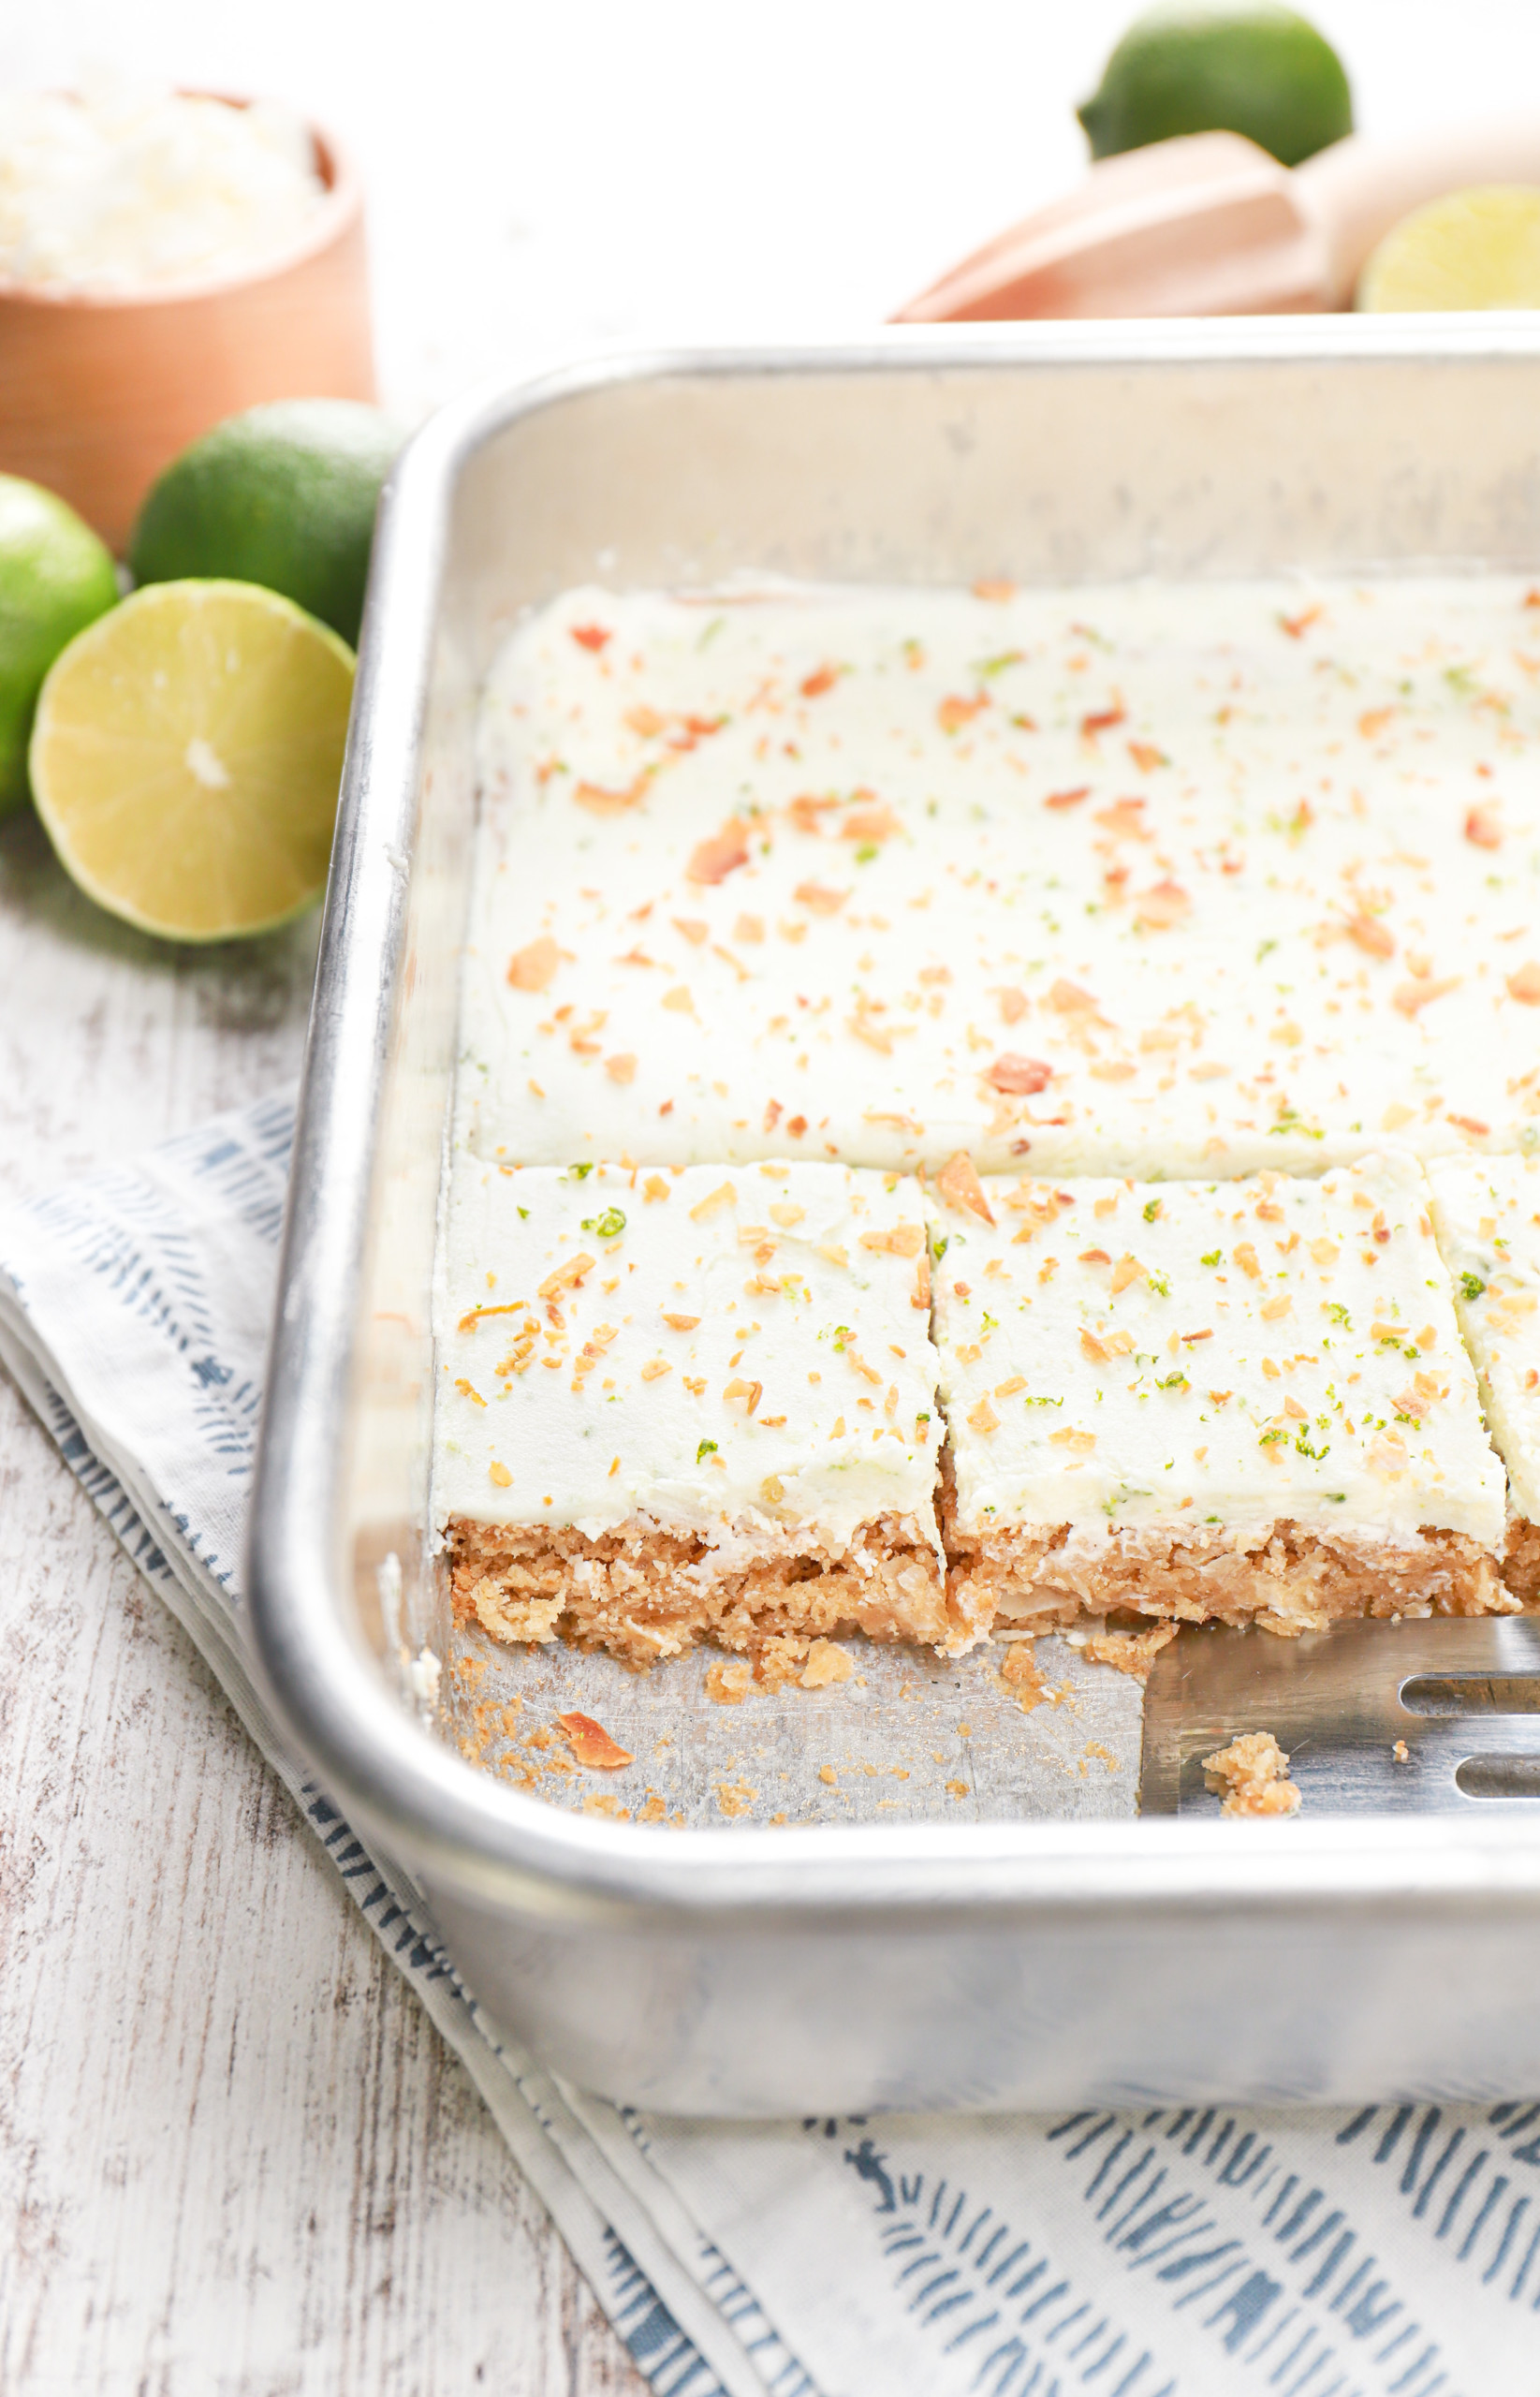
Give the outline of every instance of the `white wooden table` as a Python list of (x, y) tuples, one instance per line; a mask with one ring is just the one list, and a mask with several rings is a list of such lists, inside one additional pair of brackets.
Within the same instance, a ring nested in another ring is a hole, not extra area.
[[(283, 1789), (251, 1747), (195, 1652), (131, 1567), (9, 1382), (0, 1375), (0, 2388), (10, 2397), (142, 2391), (151, 2397), (277, 2397), (277, 2392), (443, 2397), (481, 2387), (523, 2397), (636, 2397), (644, 2387), (511, 2161), (479, 2099), (323, 1864)], [(0, 1201), (156, 1139), (282, 1083), (298, 1066), (314, 955), (315, 924), (239, 950), (176, 957), (106, 919), (70, 890), (31, 818), (0, 828)]]
[[(194, 1654), (130, 1567), (9, 1384), (0, 1377), (0, 2390), (6, 2397), (446, 2397), (482, 2388), (505, 2397), (638, 2397), (642, 2387), (475, 2096), (335, 1886)], [(370, 196), (382, 369), (390, 400), (413, 416), (472, 376), (604, 339), (860, 331), (966, 248), (1077, 175), (1084, 151), (1070, 114), (1136, 0), (954, 0), (945, 8), (906, 0), (437, 0), (431, 10), (283, 0), (238, 10), (194, 0), (37, 0), (0, 18), (0, 82), (69, 83), (89, 60), (207, 89), (277, 91), (344, 133), (360, 158)], [(314, 924), (240, 951), (173, 954), (114, 925), (69, 890), (31, 818), (0, 829), (0, 1202), (275, 1088), (297, 1069), (313, 961)], [(1540, 83), (1540, 19), (1512, 0), (1473, 0), (1424, 28), (1388, 0), (1305, 0), (1348, 57), (1365, 125), (1384, 131), (1495, 108)]]

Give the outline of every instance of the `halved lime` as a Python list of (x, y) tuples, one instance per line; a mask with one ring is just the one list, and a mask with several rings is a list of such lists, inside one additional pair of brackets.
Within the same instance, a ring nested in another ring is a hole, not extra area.
[(1407, 215), (1382, 239), (1362, 271), (1356, 298), (1357, 308), (1370, 312), (1467, 311), (1540, 307), (1540, 190), (1520, 184), (1472, 187), (1441, 197)]
[(142, 929), (176, 941), (204, 942), (257, 933), (286, 921), (317, 898), (327, 875), (354, 675), (354, 654), (334, 633), (276, 593), (241, 582), (187, 580), (147, 586), (79, 635), (55, 661), (42, 687), (28, 760), (37, 808), (66, 872), (99, 904)]

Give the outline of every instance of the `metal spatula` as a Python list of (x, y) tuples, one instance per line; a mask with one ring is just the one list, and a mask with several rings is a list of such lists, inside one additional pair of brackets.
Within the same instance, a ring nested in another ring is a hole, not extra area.
[(1293, 1640), (1216, 1627), (1187, 1626), (1156, 1658), (1146, 1691), (1140, 1784), (1141, 1813), (1219, 1812), (1219, 1800), (1207, 1792), (1201, 1759), (1245, 1731), (1271, 1731), (1289, 1757), (1305, 1814), (1454, 1812), (1473, 1807), (1535, 1808), (1540, 1830), (1540, 1617), (1528, 1616), (1355, 1623)]

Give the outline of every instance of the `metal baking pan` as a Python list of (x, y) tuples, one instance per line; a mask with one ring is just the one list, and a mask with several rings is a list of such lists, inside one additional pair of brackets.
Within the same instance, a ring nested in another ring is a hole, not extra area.
[[(1006, 1739), (980, 1733), (962, 1809), (942, 1778), (916, 1789), (902, 1816), (832, 1792), (822, 1821), (642, 1827), (549, 1804), (467, 1763), (415, 1695), (402, 1659), (451, 1636), (426, 1535), (431, 1383), (429, 1294), (476, 797), (472, 726), (485, 668), (521, 612), (579, 580), (653, 587), (754, 571), (843, 581), (1039, 581), (1474, 565), (1540, 570), (1540, 331), (1533, 319), (1475, 317), (905, 330), (855, 346), (623, 357), (463, 401), (429, 424), (390, 481), (376, 546), (305, 1075), (250, 1558), (250, 1620), (272, 1694), (295, 1741), (359, 1823), (418, 1874), (453, 1957), (490, 2014), (564, 2076), (623, 2101), (683, 2114), (763, 2115), (889, 2109), (1043, 2107), (1083, 2098), (1308, 2100), (1518, 2094), (1540, 2082), (1540, 1816), (1503, 1801), (1415, 1815), (1313, 1806), (1288, 1826), (1131, 1812), (1129, 1789), (1096, 1820), (1044, 1813)], [(685, 1667), (629, 1686), (636, 1705), (670, 1709), (682, 1745), (726, 1734)], [(944, 1677), (904, 1700), (889, 1659), (869, 1673), (859, 1725), (880, 1758), (906, 1703), (959, 1707)], [(506, 1660), (540, 1704), (579, 1662), (545, 1651)]]

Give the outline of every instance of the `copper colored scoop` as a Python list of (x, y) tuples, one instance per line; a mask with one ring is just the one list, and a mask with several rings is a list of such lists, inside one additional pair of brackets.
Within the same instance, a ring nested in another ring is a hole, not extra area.
[(1383, 234), (1413, 209), (1446, 192), (1477, 184), (1540, 184), (1540, 119), (1532, 115), (1383, 142), (1352, 136), (1290, 171), (1243, 137), (1219, 131), (1168, 140), (1094, 164), (1079, 188), (1037, 212), (981, 248), (897, 313), (895, 322), (1143, 316), (1207, 316), (1335, 310), (1348, 306), (1361, 268)]

